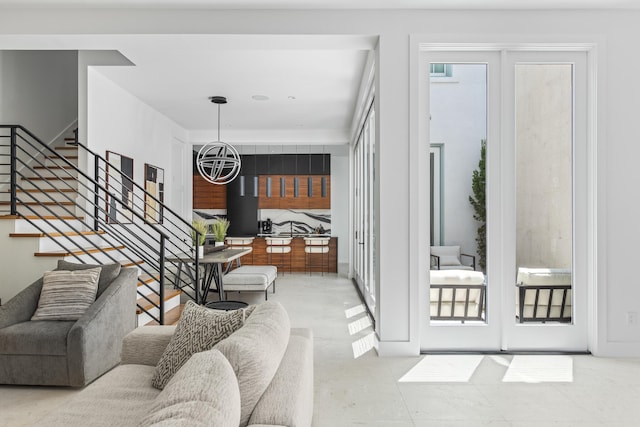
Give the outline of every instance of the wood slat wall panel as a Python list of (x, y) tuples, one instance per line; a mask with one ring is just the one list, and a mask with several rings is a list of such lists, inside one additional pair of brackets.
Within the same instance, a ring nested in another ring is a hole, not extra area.
[[(327, 192), (326, 197), (322, 197), (321, 190), (322, 175), (271, 175), (272, 188), (271, 197), (267, 197), (266, 192), (267, 175), (259, 175), (259, 194), (258, 209), (331, 209), (330, 175), (325, 175), (327, 186)], [(298, 177), (299, 188), (298, 197), (294, 197), (294, 177)], [(285, 185), (285, 197), (280, 197), (280, 185), (282, 176), (284, 177)], [(310, 176), (313, 181), (312, 185), (313, 191), (313, 196), (308, 198), (308, 179)]]
[(193, 175), (193, 209), (227, 209), (226, 194), (226, 185), (217, 185), (207, 182), (204, 178), (199, 175)]
[(309, 198), (308, 208), (313, 209), (331, 209), (331, 181), (330, 176), (326, 176), (326, 197), (322, 197), (322, 176), (313, 176), (313, 197)]

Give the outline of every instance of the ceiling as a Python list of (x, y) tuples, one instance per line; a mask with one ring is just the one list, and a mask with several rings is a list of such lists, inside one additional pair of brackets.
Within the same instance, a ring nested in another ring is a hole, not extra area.
[(190, 132), (194, 139), (206, 140), (217, 135), (217, 106), (209, 101), (209, 96), (226, 96), (229, 103), (220, 106), (222, 139), (229, 142), (245, 143), (312, 142), (320, 144), (348, 142), (352, 121), (363, 73), (369, 52), (362, 49), (270, 49), (225, 49), (194, 47), (188, 43), (164, 49), (150, 49), (145, 46), (129, 46), (125, 44), (118, 50), (136, 66), (97, 67), (99, 72)]
[(637, 0), (0, 0), (0, 6), (19, 7), (100, 7), (117, 8), (124, 7), (147, 8), (192, 8), (247, 9), (605, 9), (626, 8), (639, 9), (640, 5)]
[[(144, 37), (131, 35), (115, 37), (85, 35), (81, 38), (48, 36), (47, 42), (59, 48), (86, 49), (114, 49), (119, 51), (135, 66), (99, 66), (98, 71), (190, 132), (191, 142), (206, 142), (216, 137), (217, 107), (208, 100), (211, 95), (227, 96), (228, 104), (221, 106), (221, 139), (238, 144), (259, 144), (318, 145), (347, 143), (353, 132), (353, 117), (369, 55), (375, 43), (374, 39), (362, 40), (355, 36), (339, 36), (322, 38), (257, 36), (224, 40), (217, 38)], [(0, 0), (0, 8), (39, 7), (61, 8), (65, 7), (223, 9), (409, 9), (590, 9), (640, 8), (639, 0)]]

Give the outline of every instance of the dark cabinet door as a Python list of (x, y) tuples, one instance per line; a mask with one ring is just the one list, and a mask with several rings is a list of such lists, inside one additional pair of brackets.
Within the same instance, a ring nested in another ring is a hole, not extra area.
[(253, 197), (253, 192), (245, 191), (245, 196), (240, 196), (240, 180), (236, 179), (227, 185), (227, 218), (230, 222), (228, 236), (240, 236), (255, 235), (258, 231), (258, 222), (257, 215), (259, 197)]

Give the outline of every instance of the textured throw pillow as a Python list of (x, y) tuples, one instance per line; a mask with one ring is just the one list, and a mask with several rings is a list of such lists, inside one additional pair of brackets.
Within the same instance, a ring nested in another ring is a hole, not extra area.
[(56, 270), (67, 270), (72, 271), (89, 269), (98, 267), (102, 268), (98, 285), (98, 290), (96, 296), (97, 299), (119, 274), (122, 268), (120, 264), (116, 263), (100, 265), (74, 263), (62, 260), (59, 259)]
[(155, 399), (140, 423), (140, 427), (156, 426), (189, 427), (202, 426), (231, 427), (238, 427), (240, 420), (240, 394), (237, 381), (234, 372), (226, 358), (218, 350), (209, 350), (193, 355), (168, 383), (163, 390)]
[(238, 310), (226, 312), (216, 311), (200, 306), (188, 300), (181, 315), (174, 334), (162, 355), (153, 375), (152, 384), (155, 388), (163, 389), (172, 377), (186, 362), (193, 354), (211, 349), (215, 344), (224, 339), (243, 326), (245, 315), (244, 310)]
[(290, 321), (287, 313), (280, 303), (269, 301), (257, 305), (241, 329), (215, 346), (228, 360), (236, 375), (240, 391), (241, 401), (241, 427), (247, 426), (250, 417), (257, 403), (269, 385), (277, 371), (288, 344), (290, 333)]
[(75, 271), (60, 270), (43, 273), (43, 284), (37, 309), (30, 320), (78, 320), (95, 301), (101, 269), (101, 267)]

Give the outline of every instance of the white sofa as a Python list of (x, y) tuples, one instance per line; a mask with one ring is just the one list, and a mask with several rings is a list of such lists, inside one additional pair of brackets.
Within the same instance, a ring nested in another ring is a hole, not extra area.
[(255, 426), (278, 426), (307, 427), (311, 425), (313, 410), (313, 339), (310, 329), (291, 329), (286, 311), (277, 302), (267, 302), (258, 305), (239, 330), (217, 344), (210, 350), (194, 354), (176, 373), (162, 391), (151, 387), (151, 381), (156, 365), (176, 328), (171, 326), (145, 326), (133, 331), (124, 338), (121, 364), (87, 387), (36, 425), (50, 427), (93, 426), (213, 426), (220, 427)]

